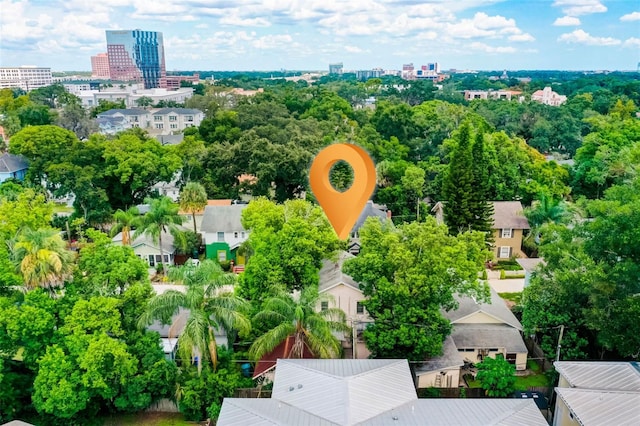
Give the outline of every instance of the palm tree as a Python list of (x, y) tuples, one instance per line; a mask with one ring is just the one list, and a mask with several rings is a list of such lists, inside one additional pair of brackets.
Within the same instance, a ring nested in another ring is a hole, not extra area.
[(331, 332), (346, 332), (350, 330), (346, 323), (346, 315), (340, 308), (327, 308), (318, 312), (317, 309), (321, 302), (329, 302), (332, 298), (327, 294), (319, 294), (317, 288), (309, 287), (302, 290), (296, 298), (286, 293), (273, 297), (265, 301), (263, 310), (253, 317), (256, 322), (271, 324), (275, 322), (277, 325), (255, 340), (249, 350), (250, 358), (257, 361), (274, 350), (281, 343), (289, 337), (293, 337), (293, 344), (289, 353), (284, 355), (288, 358), (302, 358), (305, 346), (318, 358), (337, 358), (341, 352), (341, 343)]
[(562, 224), (567, 224), (575, 218), (578, 212), (574, 206), (561, 199), (557, 199), (549, 196), (545, 193), (541, 193), (531, 206), (524, 209), (524, 214), (528, 220), (531, 228), (529, 235), (524, 239), (523, 243), (535, 253), (537, 253), (537, 246), (540, 241), (541, 228), (547, 223)]
[(237, 330), (242, 336), (250, 331), (250, 320), (242, 313), (249, 309), (249, 302), (234, 295), (233, 286), (236, 278), (235, 274), (225, 273), (216, 261), (206, 260), (197, 266), (190, 263), (180, 267), (171, 268), (168, 275), (171, 280), (185, 285), (185, 291), (169, 290), (152, 298), (149, 302), (146, 310), (139, 320), (139, 327), (145, 327), (158, 318), (164, 325), (170, 323), (173, 316), (183, 309), (188, 317), (183, 331), (178, 340), (178, 355), (188, 363), (197, 353), (204, 359), (198, 364), (199, 370), (205, 361), (210, 361), (215, 371), (217, 364), (217, 348), (214, 335), (215, 330), (223, 329), (228, 333), (232, 330)]
[(114, 214), (114, 219), (115, 223), (111, 230), (111, 237), (115, 236), (118, 232), (122, 232), (122, 245), (131, 245), (131, 232), (132, 228), (138, 225), (140, 220), (139, 212), (138, 208), (134, 206), (125, 211), (118, 209)]
[(182, 224), (183, 218), (178, 214), (179, 206), (173, 203), (171, 199), (167, 197), (161, 197), (156, 199), (147, 199), (146, 201), (150, 206), (149, 211), (141, 218), (138, 229), (136, 230), (135, 235), (142, 234), (146, 234), (152, 237), (153, 241), (159, 244), (161, 257), (160, 264), (162, 266), (164, 259), (164, 251), (162, 243), (162, 237), (163, 233), (170, 232), (175, 233), (180, 229), (176, 226)]
[(197, 233), (195, 216), (196, 212), (202, 210), (207, 204), (207, 194), (205, 188), (200, 183), (194, 182), (188, 182), (180, 193), (180, 207), (185, 211), (192, 214), (194, 233)]
[(37, 287), (49, 288), (61, 283), (65, 276), (72, 271), (74, 254), (66, 248), (66, 244), (57, 230), (50, 228), (42, 228), (35, 230), (26, 227), (18, 235), (17, 240), (12, 248), (13, 259), (19, 272), (23, 277), (25, 286), (30, 289)]

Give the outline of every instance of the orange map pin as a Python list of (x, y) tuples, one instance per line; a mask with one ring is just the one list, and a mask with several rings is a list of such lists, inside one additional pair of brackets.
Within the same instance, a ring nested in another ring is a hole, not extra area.
[[(320, 151), (313, 161), (310, 170), (310, 185), (314, 194), (339, 238), (343, 240), (347, 238), (375, 187), (376, 181), (376, 172), (374, 163), (366, 151), (361, 147), (350, 144), (333, 144)], [(329, 181), (330, 171), (334, 164), (341, 160), (347, 162), (353, 170), (353, 181), (351, 186), (343, 192), (337, 191)]]

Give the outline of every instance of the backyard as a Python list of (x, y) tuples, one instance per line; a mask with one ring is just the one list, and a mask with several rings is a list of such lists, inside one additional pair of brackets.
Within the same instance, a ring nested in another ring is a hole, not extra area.
[(177, 413), (144, 412), (146, 413), (129, 414), (114, 416), (105, 419), (103, 426), (176, 426), (191, 426), (198, 425), (201, 423), (185, 421), (182, 414)]

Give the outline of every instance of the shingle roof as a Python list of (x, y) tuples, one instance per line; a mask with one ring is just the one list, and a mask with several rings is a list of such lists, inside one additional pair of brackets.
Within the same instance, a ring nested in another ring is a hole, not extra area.
[(26, 159), (22, 156), (7, 153), (0, 155), (0, 173), (12, 173), (17, 171), (24, 170), (28, 168), (28, 163)]
[(133, 116), (136, 115), (145, 115), (149, 113), (149, 111), (142, 109), (137, 109), (133, 108), (135, 109), (113, 109), (106, 111), (103, 112), (97, 115), (97, 117), (101, 117), (112, 116), (119, 113), (123, 115)]
[(493, 229), (530, 229), (528, 221), (524, 215), (522, 204), (518, 201), (493, 201), (494, 211), (492, 218), (493, 222)]
[(204, 212), (201, 226), (200, 228), (201, 232), (226, 232), (245, 231), (241, 223), (241, 211), (248, 206), (245, 204), (236, 204), (238, 205), (216, 206), (206, 206)]
[(351, 253), (345, 252), (340, 252), (336, 261), (326, 260), (323, 261), (323, 265), (319, 273), (319, 291), (322, 292), (342, 283), (355, 289), (359, 290), (359, 286), (357, 282), (354, 281), (352, 277), (342, 272), (344, 261), (355, 257)]
[(479, 303), (470, 297), (462, 297), (458, 295), (454, 296), (458, 302), (459, 306), (458, 309), (447, 312), (444, 312), (444, 316), (454, 323), (464, 322), (464, 319), (476, 313), (481, 312), (486, 314), (494, 318), (519, 330), (523, 330), (520, 323), (502, 299), (493, 288), (490, 288), (491, 296), (491, 303)]
[(458, 349), (467, 348), (505, 348), (508, 353), (527, 353), (527, 349), (518, 330), (507, 325), (497, 324), (454, 324), (452, 331), (451, 336), (455, 344)]
[(640, 392), (607, 391), (587, 389), (567, 388), (554, 388), (557, 394), (571, 411), (580, 424), (584, 426), (615, 425), (620, 426), (627, 425), (631, 426), (640, 424)]
[(416, 375), (419, 375), (435, 371), (453, 367), (463, 366), (464, 362), (463, 358), (460, 354), (451, 336), (447, 336), (443, 344), (443, 354), (439, 356), (427, 359), (423, 364), (415, 368)]
[(186, 114), (195, 115), (200, 114), (203, 112), (197, 109), (179, 108), (163, 108), (152, 112), (152, 115), (164, 115), (168, 114), (173, 113), (181, 115), (188, 115)]
[(383, 210), (374, 204), (370, 199), (366, 204), (351, 231), (354, 232), (361, 228), (368, 217), (377, 217), (384, 221), (387, 217), (387, 214), (385, 210)]
[[(157, 244), (148, 234), (141, 234), (133, 231), (132, 238), (131, 247), (135, 249), (135, 247), (142, 245), (146, 245), (160, 250), (160, 245), (158, 240)], [(169, 254), (175, 252), (174, 237), (170, 233), (162, 232), (162, 248), (165, 254)], [(114, 242), (119, 235), (121, 240), (121, 232), (114, 238)]]
[(633, 391), (640, 392), (640, 364), (636, 362), (575, 361), (556, 361), (554, 364), (555, 369), (567, 380), (571, 387), (582, 388), (608, 390)]

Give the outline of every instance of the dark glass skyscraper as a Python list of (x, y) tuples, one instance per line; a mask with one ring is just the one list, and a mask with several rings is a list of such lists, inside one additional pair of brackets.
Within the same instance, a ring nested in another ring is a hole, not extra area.
[(143, 82), (146, 89), (160, 87), (161, 79), (166, 78), (166, 73), (162, 32), (135, 30), (107, 30), (106, 35), (110, 76), (112, 80), (125, 81), (134, 81)]

